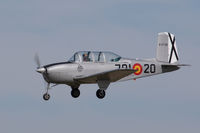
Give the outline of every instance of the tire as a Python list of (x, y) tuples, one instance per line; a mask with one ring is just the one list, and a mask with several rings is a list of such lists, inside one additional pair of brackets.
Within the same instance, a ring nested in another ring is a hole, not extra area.
[(46, 101), (50, 99), (50, 95), (47, 93), (46, 92), (43, 96), (43, 99)]
[(105, 96), (106, 95), (105, 90), (99, 90), (101, 89), (97, 90), (96, 95), (99, 99), (103, 99)]
[(80, 95), (80, 90), (78, 89), (72, 89), (71, 94), (72, 97), (74, 98), (78, 98)]

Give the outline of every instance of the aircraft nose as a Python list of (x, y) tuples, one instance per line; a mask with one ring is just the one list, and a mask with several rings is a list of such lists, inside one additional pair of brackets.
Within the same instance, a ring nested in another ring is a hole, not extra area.
[(45, 72), (45, 68), (43, 67), (39, 68), (36, 70), (38, 73), (44, 73)]

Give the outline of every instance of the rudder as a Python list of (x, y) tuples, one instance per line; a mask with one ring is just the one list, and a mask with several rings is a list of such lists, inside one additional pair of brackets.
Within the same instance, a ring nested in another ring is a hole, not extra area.
[(161, 32), (163, 33), (159, 33), (158, 36), (157, 52), (156, 59), (158, 61), (168, 63), (174, 63), (178, 62), (179, 58), (176, 44), (175, 36), (173, 34), (166, 32)]

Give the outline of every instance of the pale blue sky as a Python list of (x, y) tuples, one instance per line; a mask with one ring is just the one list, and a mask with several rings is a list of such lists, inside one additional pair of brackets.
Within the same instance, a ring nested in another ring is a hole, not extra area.
[[(155, 0), (103, 0), (99, 1), (89, 0), (36, 0), (32, 1), (26, 0), (0, 0), (0, 59), (1, 63), (0, 76), (1, 83), (0, 102), (0, 132), (6, 133), (19, 132), (23, 133), (28, 132), (30, 133), (43, 132), (53, 133), (58, 132), (93, 132), (97, 133), (104, 132), (112, 132), (119, 133), (123, 132), (154, 133), (173, 133), (177, 132), (186, 133), (190, 132), (195, 133), (200, 133), (200, 118), (199, 61), (199, 57), (200, 43), (199, 38), (200, 32), (199, 1), (195, 0), (188, 1), (184, 0), (169, 0), (165, 1)], [(150, 58), (155, 57), (157, 38), (157, 33), (167, 31), (175, 34), (181, 60), (181, 63), (187, 63), (192, 65), (192, 67), (185, 67), (175, 72), (137, 80), (111, 84), (107, 91), (106, 99), (101, 100), (97, 99), (95, 93), (98, 88), (97, 85), (83, 85), (80, 87), (81, 95), (79, 99), (73, 99), (70, 94), (70, 87), (63, 85), (58, 86), (50, 90), (51, 98), (48, 102), (43, 101), (42, 96), (45, 91), (41, 75), (35, 72), (36, 67), (33, 58), (36, 51), (40, 54), (42, 65), (66, 60), (71, 57), (74, 52), (81, 50), (103, 50), (116, 52), (122, 56), (132, 58)]]

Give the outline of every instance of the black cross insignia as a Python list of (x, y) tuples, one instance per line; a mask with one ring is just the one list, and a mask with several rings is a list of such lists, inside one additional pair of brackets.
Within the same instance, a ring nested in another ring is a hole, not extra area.
[(175, 35), (172, 41), (172, 38), (170, 33), (168, 33), (172, 46), (169, 60), (169, 63), (171, 63), (172, 55), (174, 51), (177, 61), (178, 59), (179, 61), (178, 57), (178, 54), (177, 54), (174, 44), (175, 46)]

